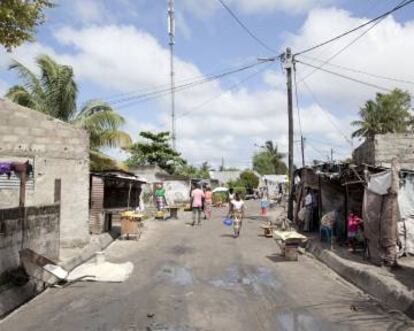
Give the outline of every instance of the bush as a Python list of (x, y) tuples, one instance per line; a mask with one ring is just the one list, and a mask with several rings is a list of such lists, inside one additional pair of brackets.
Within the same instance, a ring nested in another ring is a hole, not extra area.
[(216, 204), (219, 202), (223, 203), (226, 202), (227, 202), (228, 197), (228, 193), (226, 192), (215, 192), (217, 193), (213, 193), (213, 203)]
[(233, 187), (234, 193), (239, 193), (242, 199), (244, 199), (246, 194), (246, 187), (240, 186), (236, 186), (238, 187)]

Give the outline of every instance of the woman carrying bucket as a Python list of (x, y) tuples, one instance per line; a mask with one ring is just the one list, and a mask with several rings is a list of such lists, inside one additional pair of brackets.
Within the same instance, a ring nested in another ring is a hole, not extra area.
[(239, 193), (235, 193), (235, 197), (230, 203), (230, 213), (233, 220), (233, 224), (234, 236), (235, 238), (239, 237), (242, 224), (242, 219), (243, 221), (245, 208), (244, 202), (241, 198)]

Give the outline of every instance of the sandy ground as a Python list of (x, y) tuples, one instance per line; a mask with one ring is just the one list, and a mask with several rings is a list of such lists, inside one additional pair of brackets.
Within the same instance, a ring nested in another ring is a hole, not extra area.
[(111, 262), (134, 262), (134, 272), (125, 283), (78, 283), (64, 289), (51, 289), (11, 315), (0, 324), (0, 331), (76, 330), (127, 331), (140, 330), (151, 331), (259, 330), (308, 331), (343, 330), (413, 330), (406, 318), (397, 312), (390, 312), (308, 256), (300, 256), (299, 262), (287, 262), (282, 259), (273, 240), (262, 237), (257, 216), (259, 208), (257, 202), (249, 202), (249, 211), (243, 225), (241, 237), (235, 240), (231, 235), (231, 228), (227, 228), (221, 223), (225, 210), (215, 210), (211, 221), (204, 221), (200, 227), (189, 227), (190, 214), (181, 214), (180, 220), (163, 222), (150, 221), (140, 241), (117, 241), (106, 250), (106, 259)]

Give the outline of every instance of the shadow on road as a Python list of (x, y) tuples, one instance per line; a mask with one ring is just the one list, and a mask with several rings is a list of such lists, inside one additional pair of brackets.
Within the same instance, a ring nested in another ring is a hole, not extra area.
[[(277, 262), (275, 263), (282, 262), (292, 262), (287, 260), (282, 256), (278, 254), (274, 254), (272, 255), (266, 256), (266, 258), (273, 262)], [(294, 262), (296, 261), (292, 261)]]

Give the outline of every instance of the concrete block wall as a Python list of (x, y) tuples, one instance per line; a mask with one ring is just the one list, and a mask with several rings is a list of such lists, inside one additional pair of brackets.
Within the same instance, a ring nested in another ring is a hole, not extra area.
[(375, 162), (377, 166), (387, 167), (390, 168), (391, 166), (391, 160), (396, 156), (400, 161), (401, 168), (406, 169), (414, 170), (414, 134), (410, 134), (395, 134), (377, 135), (375, 138)]
[(353, 156), (354, 160), (357, 164), (361, 164), (365, 163), (370, 165), (382, 167), (391, 167), (391, 161), (395, 156), (400, 160), (400, 164), (402, 169), (414, 170), (414, 134), (408, 133), (403, 134), (392, 134), (376, 135), (373, 139), (368, 139), (354, 151)]
[(14, 270), (20, 266), (20, 262), (19, 251), (25, 248), (29, 248), (53, 260), (58, 260), (59, 256), (60, 226), (60, 205), (5, 209), (0, 210), (0, 275), (7, 271)]
[[(27, 191), (26, 198), (26, 206), (48, 205), (55, 202), (55, 179), (61, 179), (61, 218), (60, 241), (62, 247), (82, 246), (87, 244), (90, 238), (88, 221), (89, 215), (89, 137), (85, 131), (36, 111), (19, 106), (11, 102), (0, 99), (0, 161), (32, 160), (34, 167), (34, 187), (32, 191)], [(0, 208), (12, 208), (18, 206), (18, 188), (14, 192), (9, 190), (0, 190)]]

